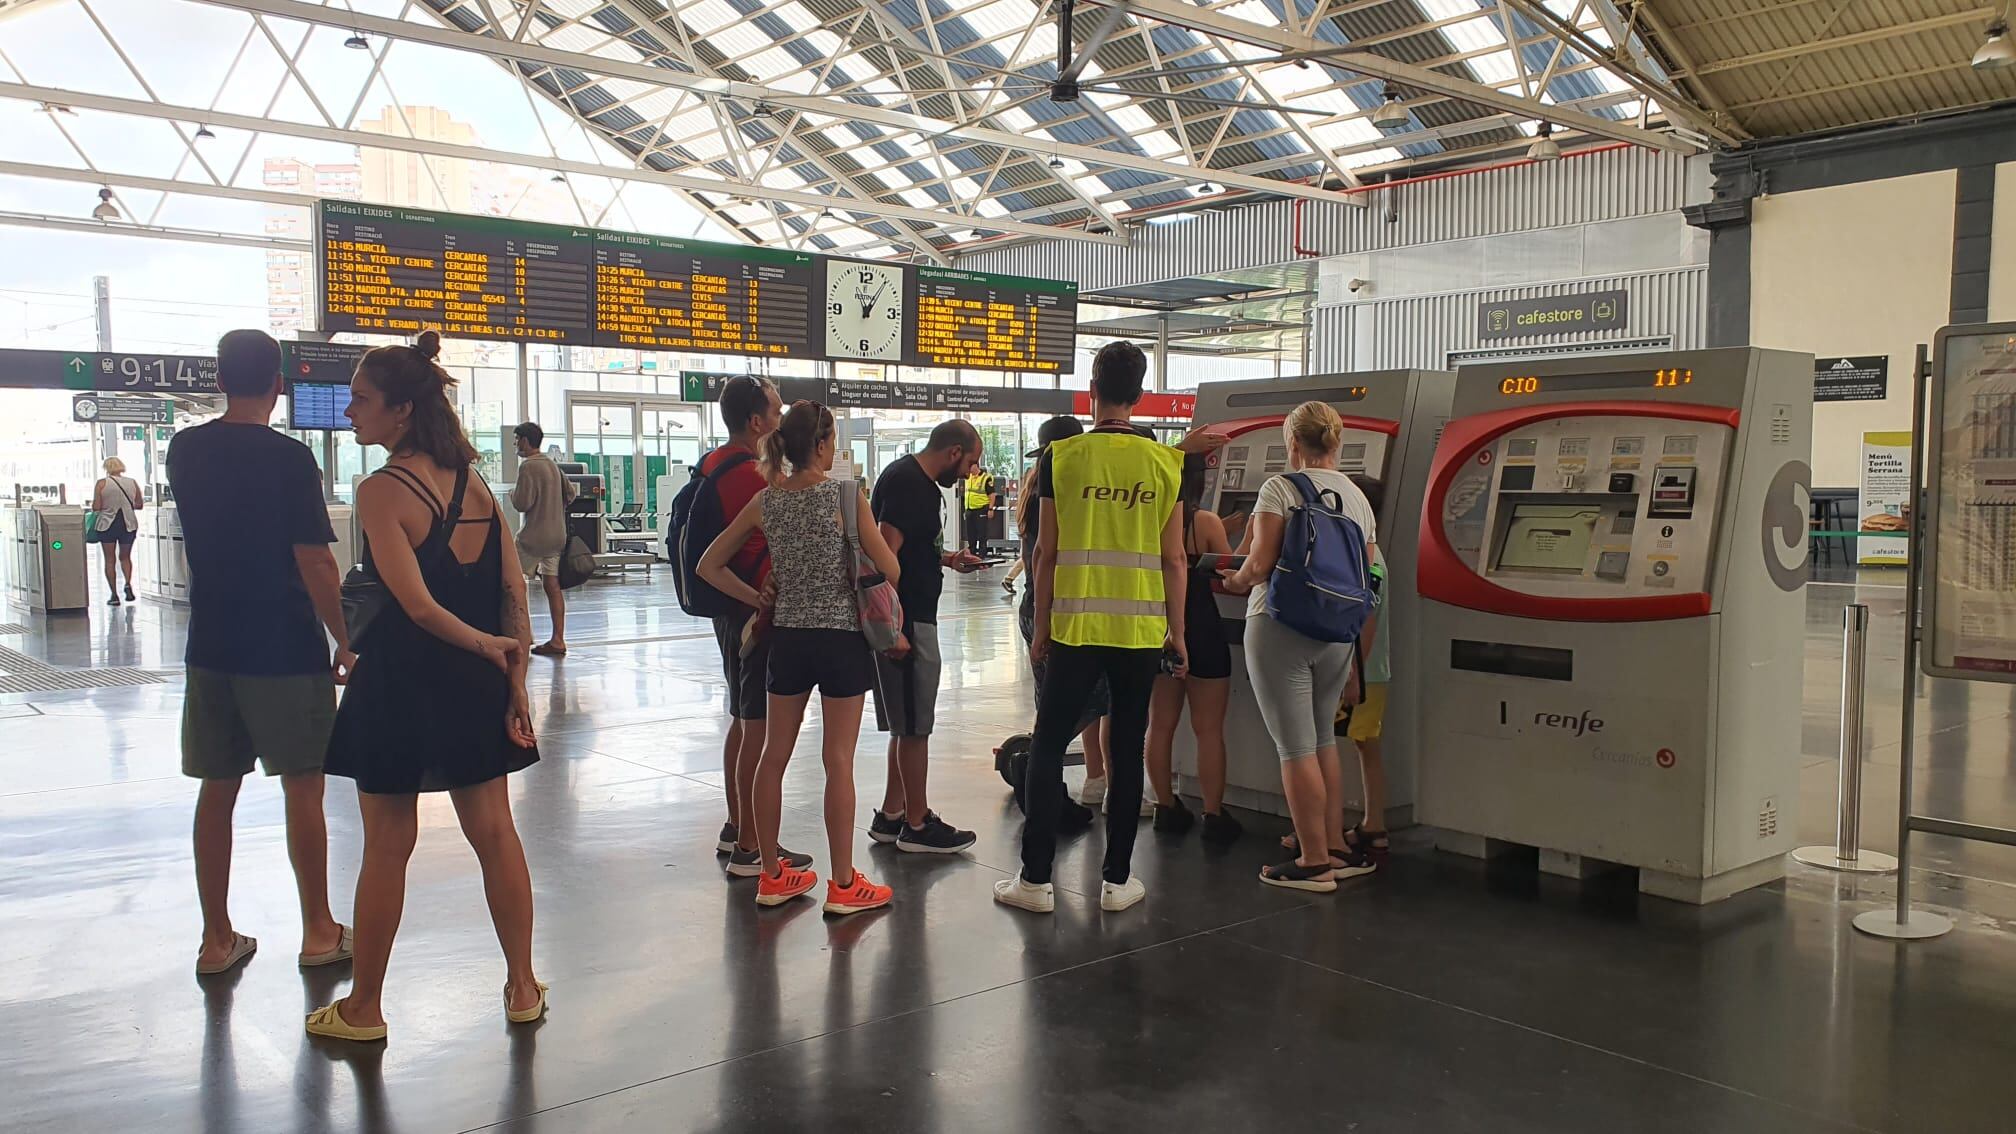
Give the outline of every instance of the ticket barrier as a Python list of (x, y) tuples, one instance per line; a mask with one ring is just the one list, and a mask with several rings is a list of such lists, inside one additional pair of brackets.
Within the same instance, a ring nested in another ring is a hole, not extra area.
[[(134, 551), (137, 593), (147, 598), (185, 605), (190, 601), (190, 575), (179, 508), (173, 501), (152, 504), (139, 513), (140, 528)], [(361, 557), (362, 537), (351, 505), (331, 504), (327, 508), (336, 540), (332, 547), (340, 572), (347, 572)], [(249, 516), (246, 522), (258, 522)]]
[(1507, 845), (1536, 848), (1541, 869), (1580, 878), (1614, 866), (1636, 867), (1640, 891), (1701, 905), (1780, 877), (1796, 831), (1811, 422), (1811, 357), (1802, 354), (1738, 348), (1464, 367), (1458, 374), (1451, 418), (1432, 459), (1419, 540), (1419, 816), (1444, 848), (1483, 856)]
[(89, 606), (89, 598), (84, 521), (86, 512), (78, 507), (56, 504), (11, 504), (0, 506), (0, 594), (7, 602), (37, 613), (50, 614), (83, 611)]
[[(1202, 507), (1223, 516), (1236, 549), (1261, 487), (1270, 476), (1287, 471), (1288, 449), (1281, 431), (1287, 414), (1307, 400), (1327, 401), (1344, 418), (1345, 430), (1338, 457), (1341, 472), (1369, 474), (1385, 483), (1385, 497), (1374, 534), (1388, 568), (1379, 634), (1388, 638), (1393, 669), (1381, 747), (1388, 774), (1387, 824), (1401, 827), (1414, 821), (1416, 736), (1414, 729), (1416, 605), (1412, 582), (1420, 499), (1435, 441), (1448, 415), (1455, 377), (1446, 371), (1391, 370), (1273, 380), (1206, 383), (1198, 388), (1194, 421), (1199, 428), (1227, 436), (1228, 443), (1208, 458)], [(1227, 722), (1227, 803), (1275, 814), (1287, 815), (1276, 749), (1260, 715), (1246, 670), (1243, 645), (1247, 598), (1220, 593), (1216, 603), (1234, 654)], [(1194, 789), (1197, 746), (1186, 721), (1176, 732), (1174, 765)], [(1339, 744), (1348, 804), (1361, 807), (1356, 751), (1347, 741)]]

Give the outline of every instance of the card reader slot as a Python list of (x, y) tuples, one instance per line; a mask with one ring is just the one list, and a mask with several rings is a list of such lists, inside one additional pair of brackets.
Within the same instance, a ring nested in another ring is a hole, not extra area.
[(1573, 680), (1573, 652), (1566, 649), (1460, 639), (1452, 639), (1450, 649), (1451, 667), (1457, 670), (1567, 682)]

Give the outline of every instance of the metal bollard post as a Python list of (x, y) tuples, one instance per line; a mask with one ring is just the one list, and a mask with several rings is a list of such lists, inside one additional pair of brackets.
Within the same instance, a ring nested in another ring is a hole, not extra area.
[(1792, 853), (1795, 861), (1831, 870), (1860, 873), (1888, 873), (1897, 870), (1896, 857), (1859, 848), (1859, 822), (1864, 744), (1863, 718), (1869, 607), (1858, 603), (1844, 608), (1842, 641), (1844, 654), (1840, 724), (1840, 761), (1836, 845), (1800, 847)]

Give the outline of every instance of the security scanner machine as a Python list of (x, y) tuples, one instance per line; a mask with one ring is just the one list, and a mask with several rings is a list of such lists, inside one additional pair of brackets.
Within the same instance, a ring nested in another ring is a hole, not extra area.
[(90, 602), (86, 570), (84, 510), (75, 506), (18, 501), (0, 505), (0, 609), (11, 603), (42, 615), (86, 610)]
[[(1197, 389), (1195, 425), (1228, 437), (1228, 443), (1208, 457), (1202, 507), (1224, 517), (1235, 548), (1265, 480), (1287, 470), (1288, 452), (1281, 432), (1287, 414), (1307, 400), (1323, 400), (1339, 411), (1345, 426), (1338, 467), (1346, 473), (1365, 473), (1385, 483), (1385, 504), (1377, 518), (1376, 539), (1388, 568), (1378, 635), (1390, 635), (1392, 671), (1382, 748), (1388, 773), (1387, 823), (1398, 827), (1413, 822), (1415, 741), (1412, 704), (1420, 683), (1415, 677), (1414, 552), (1420, 500), (1436, 438), (1448, 416), (1455, 376), (1441, 371), (1391, 370), (1270, 380), (1205, 383)], [(1242, 651), (1247, 598), (1222, 594), (1216, 596), (1233, 654), (1231, 694), (1227, 722), (1227, 802), (1275, 814), (1287, 814), (1276, 751), (1255, 702)], [(1175, 769), (1188, 779), (1197, 773), (1195, 741), (1186, 721), (1176, 732)], [(1340, 740), (1340, 753), (1348, 796), (1356, 807), (1359, 782), (1355, 749)]]
[[(134, 549), (138, 575), (136, 591), (145, 597), (186, 605), (190, 600), (190, 575), (178, 505), (173, 500), (153, 501), (139, 515), (139, 532)], [(351, 504), (331, 503), (326, 505), (336, 540), (331, 546), (340, 571), (347, 571), (361, 561), (362, 535)], [(352, 480), (353, 487), (364, 479), (360, 475)]]
[(1419, 816), (1444, 848), (1483, 856), (1503, 843), (1537, 848), (1542, 870), (1580, 877), (1613, 864), (1637, 868), (1640, 891), (1702, 905), (1783, 875), (1782, 856), (1794, 843), (1800, 755), (1812, 367), (1810, 355), (1735, 348), (1463, 367), (1428, 481), (1418, 546)]

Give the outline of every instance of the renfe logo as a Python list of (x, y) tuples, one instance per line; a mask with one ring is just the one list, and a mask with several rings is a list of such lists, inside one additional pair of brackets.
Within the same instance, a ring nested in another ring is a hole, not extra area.
[(1114, 488), (1106, 486), (1086, 485), (1081, 496), (1085, 499), (1106, 502), (1120, 502), (1124, 508), (1132, 510), (1138, 503), (1153, 503), (1157, 495), (1154, 491), (1146, 489), (1144, 483), (1138, 481), (1130, 488)]
[(1602, 719), (1593, 717), (1589, 711), (1584, 710), (1579, 717), (1562, 714), (1540, 712), (1534, 715), (1534, 724), (1569, 731), (1577, 737), (1599, 733), (1603, 730), (1605, 723)]

